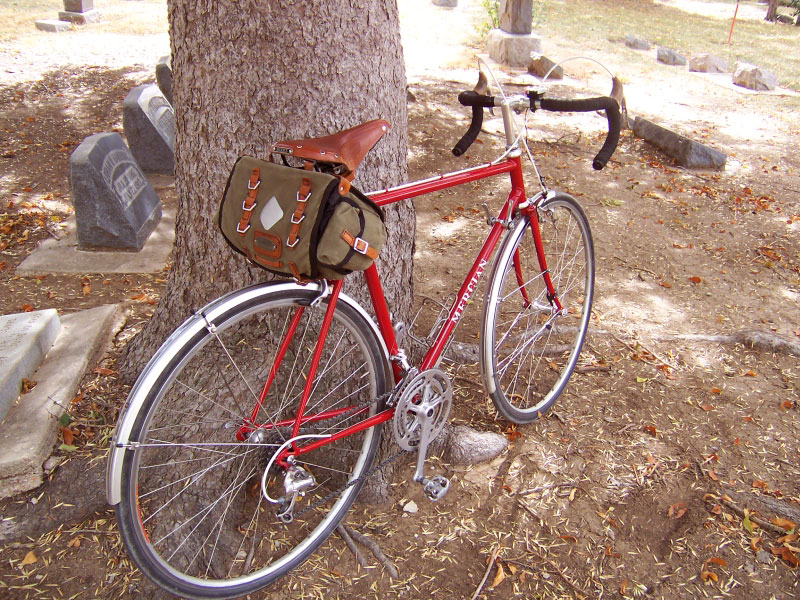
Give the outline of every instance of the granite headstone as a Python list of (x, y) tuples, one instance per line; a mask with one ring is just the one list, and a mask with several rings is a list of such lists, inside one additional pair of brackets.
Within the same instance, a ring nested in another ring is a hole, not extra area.
[(532, 26), (533, 4), (532, 0), (501, 0), (499, 7), (499, 28), (509, 33), (522, 34), (530, 34), (532, 31)]
[(161, 57), (157, 63), (155, 68), (157, 85), (171, 106), (173, 102), (172, 93), (172, 79), (171, 56), (167, 55), (168, 56)]
[(125, 249), (139, 251), (161, 219), (161, 202), (119, 134), (115, 133), (102, 133), (90, 136), (83, 141), (70, 156), (69, 171), (72, 200), (76, 215), (78, 246), (84, 249), (99, 247)]
[(151, 84), (134, 87), (123, 101), (123, 127), (131, 152), (143, 171), (170, 174), (174, 172), (174, 153), (175, 121), (174, 112), (171, 105), (157, 85)]

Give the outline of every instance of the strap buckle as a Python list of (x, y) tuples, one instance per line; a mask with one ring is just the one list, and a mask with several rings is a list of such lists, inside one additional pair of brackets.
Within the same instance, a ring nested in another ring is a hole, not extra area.
[(261, 180), (259, 179), (254, 186), (248, 181), (248, 189), (251, 190), (255, 190), (260, 186)]
[(246, 206), (246, 200), (243, 200), (242, 206), (242, 210), (245, 212), (252, 212), (252, 211), (257, 205), (256, 201), (249, 207)]
[(367, 255), (366, 254), (369, 248), (368, 242), (362, 238), (356, 236), (353, 242), (353, 249), (363, 255)]
[(287, 239), (286, 246), (290, 248), (294, 248), (300, 240), (300, 238), (298, 237), (296, 237), (294, 243), (290, 243), (288, 237)]
[(240, 222), (239, 224), (237, 224), (236, 230), (239, 234), (243, 234), (249, 230), (250, 228), (250, 224), (248, 223), (246, 227), (243, 229), (240, 228), (241, 224)]
[(291, 223), (296, 225), (301, 223), (305, 218), (305, 214), (302, 214), (298, 220), (295, 220), (295, 217), (293, 213), (290, 219)]
[(307, 201), (311, 195), (311, 192), (308, 192), (304, 198), (300, 198), (299, 190), (296, 194), (297, 202), (299, 203), (303, 203), (307, 202)]

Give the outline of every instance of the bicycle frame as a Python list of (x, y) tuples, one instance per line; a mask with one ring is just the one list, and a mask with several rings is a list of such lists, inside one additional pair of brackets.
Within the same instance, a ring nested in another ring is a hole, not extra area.
[[(519, 153), (509, 157), (499, 161), (368, 194), (375, 203), (381, 207), (429, 193), (508, 173), (511, 180), (511, 190), (497, 217), (491, 220), (492, 226), (470, 269), (467, 273), (447, 317), (419, 367), (420, 371), (434, 367), (438, 362), (463, 314), (469, 300), (475, 291), (492, 254), (511, 218), (520, 213), (529, 216), (540, 268), (551, 299), (559, 311), (561, 307), (548, 272), (541, 239), (536, 208), (543, 194), (538, 195), (533, 202), (527, 202)], [(269, 430), (275, 427), (292, 427), (292, 437), (297, 436), (302, 424), (330, 418), (351, 411), (354, 407), (347, 407), (312, 415), (305, 415), (305, 408), (312, 390), (313, 382), (328, 327), (333, 317), (337, 298), (343, 282), (340, 280), (333, 282), (322, 327), (296, 416), (290, 420), (257, 424), (256, 418), (282, 358), (293, 330), (291, 327), (275, 359), (268, 379), (253, 410), (251, 418), (242, 426), (237, 436), (241, 441), (255, 429)], [(389, 352), (395, 382), (399, 382), (408, 366), (397, 342), (377, 268), (374, 264), (364, 272), (379, 330)], [(391, 420), (395, 410), (389, 407), (357, 424), (324, 438), (299, 445), (295, 443), (283, 450), (277, 458), (276, 463), (286, 468), (289, 455), (297, 456), (310, 452), (334, 441)], [(518, 261), (514, 261), (518, 279), (522, 285)], [(301, 306), (294, 317), (297, 322), (305, 309)], [(521, 292), (527, 303), (526, 291), (523, 286)]]

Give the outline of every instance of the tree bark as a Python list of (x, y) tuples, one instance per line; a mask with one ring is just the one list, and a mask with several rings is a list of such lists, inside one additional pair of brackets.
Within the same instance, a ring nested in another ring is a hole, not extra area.
[[(165, 292), (150, 321), (126, 349), (121, 374), (131, 382), (164, 339), (185, 317), (226, 292), (270, 277), (264, 270), (249, 266), (227, 246), (216, 225), (215, 216), (230, 169), (237, 157), (245, 154), (265, 158), (273, 141), (331, 134), (370, 119), (385, 118), (393, 126), (361, 163), (354, 184), (365, 191), (402, 183), (406, 176), (407, 123), (405, 77), (396, 3), (371, 0), (284, 0), (272, 2), (244, 0), (234, 3), (209, 0), (170, 0), (168, 4), (173, 74), (173, 94), (176, 117), (176, 189), (179, 203), (176, 221), (176, 238)], [(389, 237), (378, 264), (384, 282), (387, 299), (395, 318), (406, 320), (412, 306), (412, 261), (415, 224), (412, 204), (408, 202), (392, 206), (385, 212)], [(361, 274), (349, 277), (344, 290), (362, 301), (366, 298)]]
[(765, 15), (765, 20), (769, 22), (777, 22), (777, 16), (778, 0), (769, 0), (766, 16)]

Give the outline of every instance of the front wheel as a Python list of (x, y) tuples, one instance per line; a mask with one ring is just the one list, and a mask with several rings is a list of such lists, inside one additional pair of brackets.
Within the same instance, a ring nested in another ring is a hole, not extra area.
[(546, 278), (535, 247), (534, 223), (529, 216), (520, 216), (503, 242), (494, 263), (483, 308), (483, 335), (481, 351), (481, 367), (484, 383), (498, 411), (514, 423), (529, 423), (549, 409), (563, 391), (577, 363), (590, 319), (594, 282), (594, 258), (592, 237), (584, 211), (575, 199), (560, 192), (542, 202), (535, 215), (541, 234), (544, 256), (555, 294), (551, 295), (546, 284)]
[[(210, 318), (195, 316), (187, 324), (200, 324), (191, 338), (172, 337), (146, 368), (132, 394), (142, 394), (121, 464), (121, 500), (115, 507), (124, 545), (143, 572), (162, 587), (178, 595), (195, 598), (228, 598), (253, 593), (298, 566), (330, 535), (354, 500), (378, 448), (380, 426), (368, 428), (296, 457), (296, 472), (311, 482), (293, 509), (293, 520), (287, 521), (281, 507), (267, 502), (261, 492), (262, 475), (271, 499), (287, 498), (288, 475), (272, 461), (276, 453), (289, 438), (306, 381), (327, 302), (311, 305), (317, 291), (296, 289), (260, 292), (261, 286), (245, 289), (223, 314)], [(322, 352), (298, 436), (332, 435), (366, 419), (383, 408), (372, 402), (388, 389), (386, 354), (363, 313), (340, 297)], [(260, 402), (255, 433), (242, 429)]]

